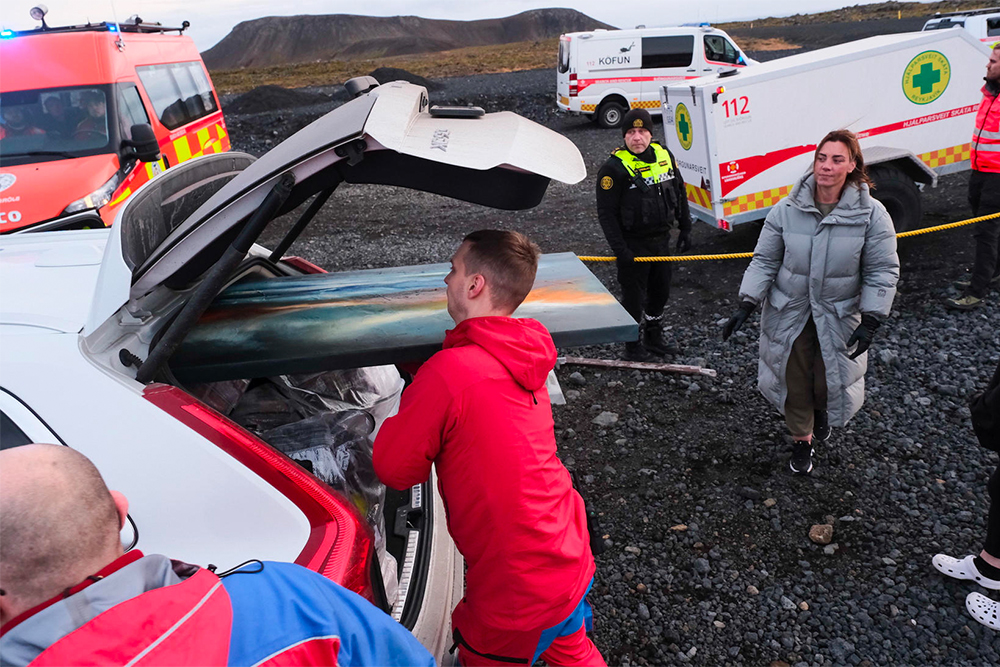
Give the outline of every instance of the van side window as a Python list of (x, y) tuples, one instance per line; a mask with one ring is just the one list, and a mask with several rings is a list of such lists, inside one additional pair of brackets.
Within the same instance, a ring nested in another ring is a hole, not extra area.
[(706, 60), (731, 64), (737, 64), (739, 59), (739, 54), (734, 46), (730, 42), (720, 35), (708, 35), (704, 36), (705, 56)]
[(218, 108), (208, 78), (199, 62), (188, 62), (138, 67), (136, 69), (161, 123), (168, 129), (174, 129), (215, 112)]
[(688, 67), (692, 64), (694, 40), (693, 35), (646, 37), (642, 38), (642, 68), (665, 68)]
[(1000, 17), (996, 18), (987, 18), (987, 36), (1000, 36)]
[(131, 139), (131, 129), (134, 124), (149, 124), (149, 119), (136, 86), (131, 84), (124, 84), (119, 87), (119, 101), (122, 136), (127, 139)]

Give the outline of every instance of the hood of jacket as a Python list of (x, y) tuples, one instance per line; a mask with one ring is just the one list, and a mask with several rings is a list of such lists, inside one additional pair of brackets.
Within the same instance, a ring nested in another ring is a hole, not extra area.
[(550, 334), (542, 324), (534, 319), (492, 316), (472, 318), (463, 321), (447, 332), (443, 345), (444, 349), (473, 344), (482, 348), (501, 363), (520, 386), (529, 391), (537, 391), (544, 386), (548, 374), (556, 363), (556, 350)]
[[(838, 203), (830, 215), (836, 214), (840, 222), (848, 224), (852, 223), (863, 224), (867, 222), (873, 207), (872, 199), (868, 185), (863, 182), (855, 186), (851, 184), (845, 185)], [(805, 211), (817, 211), (814, 198), (815, 186), (815, 179), (813, 174), (811, 170), (800, 178), (789, 194), (789, 200), (795, 207)]]

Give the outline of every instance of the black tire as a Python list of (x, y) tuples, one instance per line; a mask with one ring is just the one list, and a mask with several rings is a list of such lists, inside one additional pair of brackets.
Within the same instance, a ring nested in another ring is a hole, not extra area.
[(602, 103), (597, 112), (597, 122), (600, 127), (609, 129), (619, 127), (623, 121), (626, 110), (624, 105), (615, 101), (607, 101)]
[(875, 185), (872, 195), (884, 205), (892, 219), (895, 229), (897, 233), (917, 228), (922, 218), (922, 204), (919, 190), (915, 182), (898, 168), (890, 165), (876, 166), (869, 169), (869, 174)]

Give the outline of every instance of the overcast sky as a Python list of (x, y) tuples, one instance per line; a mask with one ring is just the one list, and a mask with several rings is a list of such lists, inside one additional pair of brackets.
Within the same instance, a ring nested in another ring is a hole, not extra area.
[[(579, 0), (563, 3), (541, 0), (494, 0), (490, 3), (465, 0), (368, 0), (364, 2), (337, 0), (297, 0), (281, 3), (270, 0), (44, 0), (49, 9), (47, 21), (50, 25), (65, 25), (87, 21), (124, 20), (135, 13), (148, 21), (158, 21), (166, 25), (178, 25), (184, 20), (191, 22), (189, 33), (201, 51), (209, 48), (221, 39), (239, 22), (261, 17), (280, 15), (349, 13), (379, 16), (412, 15), (428, 18), (463, 20), (504, 17), (530, 9), (563, 6), (570, 7), (616, 27), (633, 27), (640, 22), (650, 27), (697, 21), (717, 22), (823, 11), (856, 4), (866, 4), (866, 0), (669, 0), (644, 0), (637, 2), (602, 0)], [(29, 9), (39, 3), (28, 0), (3, 0), (0, 4), (0, 23), (4, 28), (25, 29), (38, 25), (28, 16)]]

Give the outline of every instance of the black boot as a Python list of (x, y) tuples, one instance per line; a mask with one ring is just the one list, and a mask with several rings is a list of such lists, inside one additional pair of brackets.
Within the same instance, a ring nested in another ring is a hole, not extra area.
[(625, 342), (625, 352), (623, 356), (626, 361), (645, 362), (650, 361), (651, 357), (650, 353), (647, 351), (639, 341)]
[(662, 326), (660, 322), (660, 317), (656, 319), (650, 319), (646, 321), (643, 336), (643, 346), (651, 353), (658, 356), (676, 355), (680, 352), (677, 346), (672, 340), (666, 340), (663, 335)]

